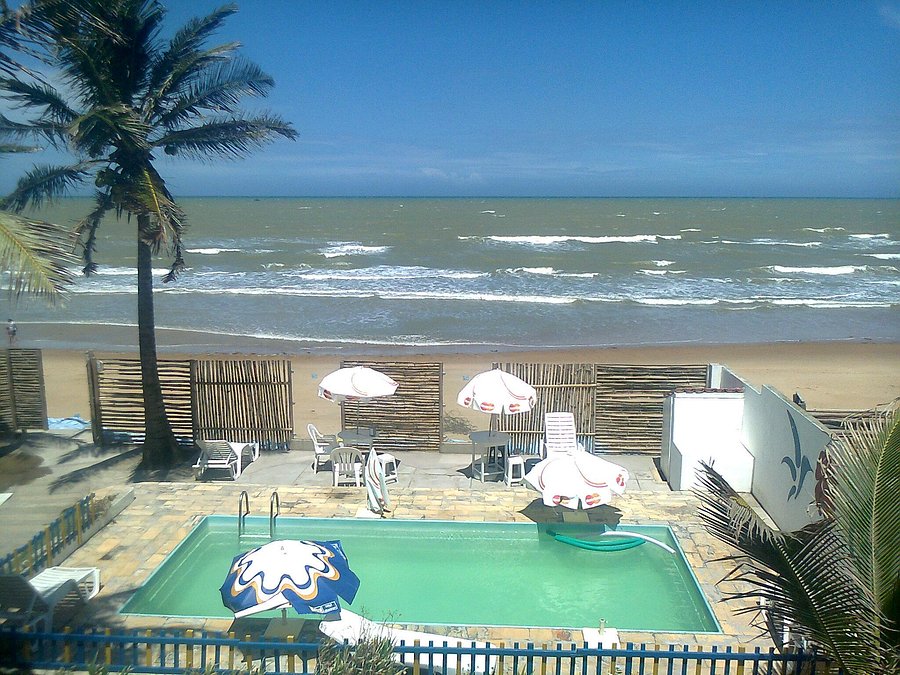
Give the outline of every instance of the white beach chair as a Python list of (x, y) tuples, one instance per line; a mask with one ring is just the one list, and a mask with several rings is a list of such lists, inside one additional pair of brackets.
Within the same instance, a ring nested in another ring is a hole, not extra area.
[(99, 568), (79, 568), (53, 567), (45, 570), (29, 580), (20, 575), (0, 575), (0, 625), (35, 628), (41, 623), (45, 631), (53, 630), (53, 616), (56, 608), (62, 601), (71, 599), (76, 602), (85, 603), (96, 595), (100, 588)]
[(319, 432), (315, 425), (310, 423), (306, 426), (313, 445), (315, 455), (312, 467), (317, 474), (320, 468), (326, 464), (330, 459), (330, 455), (331, 451), (340, 445), (335, 435), (326, 435)]
[(577, 441), (574, 414), (569, 412), (547, 412), (544, 416), (544, 431), (543, 454), (545, 458), (556, 453), (568, 453), (583, 449)]
[(250, 462), (255, 461), (259, 455), (259, 446), (255, 443), (239, 443), (222, 440), (201, 440), (196, 441), (201, 453), (193, 468), (198, 469), (198, 478), (202, 478), (208, 469), (228, 471), (232, 480), (236, 480), (242, 473), (243, 454), (250, 452)]
[[(318, 626), (321, 632), (337, 642), (355, 644), (362, 639), (382, 637), (389, 639), (395, 646), (399, 645), (412, 646), (418, 641), (419, 646), (450, 647), (468, 649), (486, 649), (486, 643), (436, 634), (395, 628), (374, 622), (347, 609), (341, 608), (339, 620), (322, 620)], [(393, 659), (412, 668), (418, 659), (419, 668), (431, 668), (425, 672), (448, 675), (477, 674), (486, 675), (494, 670), (496, 657), (482, 654), (463, 654), (459, 657), (455, 654), (451, 654), (446, 657), (446, 666), (443, 656), (423, 654), (395, 653)], [(461, 668), (457, 670), (457, 658), (461, 659)]]

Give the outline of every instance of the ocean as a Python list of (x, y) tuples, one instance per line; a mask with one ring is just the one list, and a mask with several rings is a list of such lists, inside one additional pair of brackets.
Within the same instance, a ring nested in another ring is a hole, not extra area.
[[(170, 261), (159, 258), (155, 298), (157, 327), (191, 332), (206, 350), (228, 349), (246, 336), (310, 350), (354, 347), (359, 351), (389, 347), (454, 350), (851, 340), (898, 341), (900, 331), (900, 200), (668, 199), (185, 198), (179, 201), (187, 213), (186, 269), (175, 283), (161, 283)], [(97, 246), (98, 275), (79, 279), (61, 308), (26, 298), (7, 308), (29, 345), (56, 348), (81, 348), (78, 336), (99, 325), (136, 325), (135, 224), (111, 221), (102, 225)], [(69, 224), (88, 212), (89, 199), (68, 199), (40, 213), (46, 219)], [(89, 346), (99, 350), (122, 346), (104, 343), (103, 331), (96, 330)], [(179, 347), (160, 338), (162, 349)]]

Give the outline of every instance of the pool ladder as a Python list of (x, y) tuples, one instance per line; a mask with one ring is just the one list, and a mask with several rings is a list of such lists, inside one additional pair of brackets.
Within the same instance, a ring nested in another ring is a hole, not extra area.
[[(246, 517), (250, 513), (248, 492), (245, 490), (240, 492), (238, 503), (238, 536), (239, 540), (243, 536), (253, 536), (245, 534), (246, 525), (245, 521)], [(276, 523), (276, 519), (280, 514), (280, 499), (277, 491), (273, 491), (270, 497), (269, 532), (269, 536), (270, 540), (275, 538)]]

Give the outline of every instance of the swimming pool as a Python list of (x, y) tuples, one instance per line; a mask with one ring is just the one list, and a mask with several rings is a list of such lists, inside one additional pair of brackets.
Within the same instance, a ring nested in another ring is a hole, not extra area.
[[(617, 629), (674, 632), (719, 632), (719, 627), (669, 527), (632, 526), (622, 527), (660, 540), (676, 549), (675, 555), (651, 544), (620, 551), (589, 551), (554, 539), (541, 524), (428, 521), (278, 518), (276, 539), (339, 539), (361, 584), (351, 609), (375, 621), (437, 625), (522, 626), (566, 628), (597, 627), (601, 619)], [(222, 604), (219, 588), (235, 555), (268, 541), (268, 518), (247, 517), (245, 534), (239, 543), (235, 516), (206, 516), (123, 606), (122, 614), (229, 618), (233, 616)], [(588, 536), (584, 526), (553, 525), (555, 531), (578, 537)]]

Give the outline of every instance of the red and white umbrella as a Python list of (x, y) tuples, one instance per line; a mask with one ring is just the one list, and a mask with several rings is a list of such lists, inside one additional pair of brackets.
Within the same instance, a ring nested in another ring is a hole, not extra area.
[(397, 389), (398, 383), (385, 374), (371, 368), (362, 366), (342, 368), (323, 377), (318, 388), (318, 395), (325, 399), (340, 403), (344, 401), (365, 401), (375, 398), (393, 395)]
[(531, 385), (516, 376), (499, 369), (495, 369), (474, 375), (459, 393), (457, 399), (458, 405), (491, 414), (516, 414), (530, 411), (536, 403), (536, 391)]
[(615, 495), (623, 495), (629, 476), (628, 471), (620, 466), (582, 450), (553, 454), (536, 464), (524, 477), (526, 483), (542, 494), (543, 503), (548, 506), (562, 506), (577, 511), (580, 502), (582, 508), (586, 509), (609, 503)]

